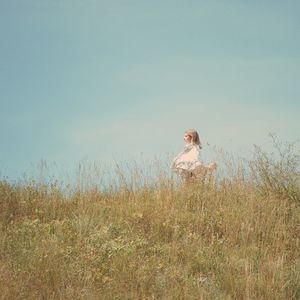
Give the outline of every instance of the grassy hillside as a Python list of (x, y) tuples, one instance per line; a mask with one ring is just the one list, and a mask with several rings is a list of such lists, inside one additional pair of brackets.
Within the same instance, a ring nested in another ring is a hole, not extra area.
[(161, 177), (156, 188), (145, 186), (133, 190), (128, 183), (119, 189), (105, 192), (93, 186), (83, 192), (79, 188), (67, 196), (62, 192), (59, 184), (40, 185), (32, 183), (14, 185), (4, 181), (0, 182), (0, 299), (300, 299), (300, 256), (299, 229), (300, 221), (299, 158), (288, 145), (279, 155), (268, 155), (257, 148), (253, 159), (247, 166), (247, 171), (240, 165), (226, 178), (219, 180), (212, 178), (205, 182), (196, 182), (178, 187), (172, 180)]

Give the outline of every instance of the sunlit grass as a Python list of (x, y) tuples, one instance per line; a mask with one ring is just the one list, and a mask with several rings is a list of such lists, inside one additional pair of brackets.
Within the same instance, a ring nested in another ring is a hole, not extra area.
[(282, 150), (281, 156), (269, 156), (258, 147), (251, 162), (229, 163), (228, 176), (219, 179), (217, 175), (207, 181), (181, 185), (159, 168), (164, 162), (154, 161), (157, 181), (147, 180), (147, 170), (140, 170), (137, 166), (124, 170), (124, 166), (116, 165), (115, 173), (111, 175), (111, 184), (105, 190), (92, 182), (90, 167), (84, 169), (85, 183), (80, 179), (74, 187), (67, 192), (58, 181), (47, 183), (28, 182), (24, 184), (12, 184), (5, 181), (0, 182), (0, 295), (2, 299), (300, 299), (300, 276), (299, 233), (300, 217), (299, 158), (296, 151), (289, 148), (289, 152)]

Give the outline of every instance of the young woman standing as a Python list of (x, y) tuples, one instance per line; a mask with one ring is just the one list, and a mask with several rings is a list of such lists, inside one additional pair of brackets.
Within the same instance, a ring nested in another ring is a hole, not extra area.
[(200, 158), (200, 151), (202, 148), (198, 132), (194, 129), (187, 129), (184, 134), (184, 138), (185, 146), (183, 150), (174, 158), (170, 167), (173, 171), (180, 175), (184, 182), (188, 182), (192, 179), (196, 179), (200, 177), (203, 179), (203, 175), (204, 177), (208, 171), (212, 171), (216, 169), (216, 163), (213, 163), (207, 166), (203, 164)]

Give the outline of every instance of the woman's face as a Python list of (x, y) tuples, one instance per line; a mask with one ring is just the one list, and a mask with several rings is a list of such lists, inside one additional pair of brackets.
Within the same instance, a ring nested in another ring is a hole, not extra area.
[(191, 138), (192, 140), (191, 136), (186, 133), (184, 135), (184, 139), (185, 143), (191, 143)]

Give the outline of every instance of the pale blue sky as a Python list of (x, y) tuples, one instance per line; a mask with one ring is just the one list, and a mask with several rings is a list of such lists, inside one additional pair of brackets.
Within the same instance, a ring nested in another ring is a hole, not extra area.
[(300, 126), (299, 118), (300, 106), (300, 34), (299, 1), (195, 1), (95, 0), (0, 0), (0, 130), (1, 136), (0, 159), (0, 175), (16, 179), (41, 159), (69, 166), (83, 159), (109, 162), (153, 157), (180, 151), (183, 146), (183, 131), (188, 128), (197, 128), (206, 150), (210, 152), (207, 143), (232, 151), (250, 151), (254, 143), (268, 147), (268, 132), (276, 132), (281, 139), (294, 140), (299, 138)]

